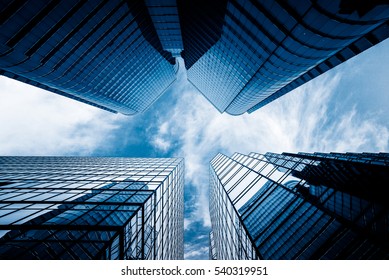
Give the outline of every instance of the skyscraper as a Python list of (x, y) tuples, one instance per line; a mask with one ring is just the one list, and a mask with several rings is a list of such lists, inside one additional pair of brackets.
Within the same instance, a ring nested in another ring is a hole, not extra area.
[(182, 55), (188, 68), (188, 80), (221, 112), (237, 115), (247, 112), (251, 113), (259, 108), (385, 39), (389, 37), (389, 1), (374, 1), (320, 0), (316, 1), (306, 0), (277, 1), (261, 0), (226, 0), (204, 1), (180, 1), (178, 3), (182, 24), (181, 28), (184, 48)]
[(254, 111), (259, 108), (385, 39), (389, 36), (389, 3), (384, 0), (360, 1), (336, 0), (277, 0), (215, 0), (211, 1), (159, 0), (108, 1), (104, 0), (76, 1), (14, 0), (0, 5), (0, 74), (111, 111), (130, 115), (145, 111), (175, 80), (179, 67), (174, 58), (182, 56), (188, 71), (188, 80), (221, 112), (237, 115)]
[(0, 157), (0, 259), (183, 259), (183, 182), (184, 164), (182, 159), (168, 158), (103, 158), (81, 157)]
[[(176, 56), (179, 52), (180, 42), (176, 35), (174, 44), (167, 44), (163, 32), (170, 29), (175, 30), (176, 23), (165, 16), (161, 22), (157, 16), (169, 8), (152, 5), (155, 1), (149, 0), (145, 2), (141, 0), (128, 1), (114, 0), (91, 0), (87, 1), (67, 0), (57, 1), (35, 0), (15, 1), (4, 1), (0, 6), (0, 74), (98, 107), (109, 111), (132, 115), (146, 110), (175, 80), (178, 67), (171, 52)], [(173, 36), (171, 31), (168, 36)]]
[(389, 259), (389, 206), (385, 188), (389, 183), (389, 154), (351, 153), (280, 154), (268, 153), (264, 155), (253, 153), (246, 155), (235, 153), (231, 158), (219, 153), (211, 162), (210, 195), (210, 210), (212, 225), (212, 257), (218, 259)]

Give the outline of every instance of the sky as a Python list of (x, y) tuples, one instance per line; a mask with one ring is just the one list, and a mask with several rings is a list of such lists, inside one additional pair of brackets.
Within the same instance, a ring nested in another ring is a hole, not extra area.
[(208, 235), (211, 225), (208, 208), (209, 162), (219, 152), (230, 156), (235, 152), (245, 153), (254, 152), (389, 152), (389, 78), (389, 39), (381, 43), (320, 76), (251, 114), (236, 116), (220, 113), (195, 89), (187, 82), (185, 71), (181, 71), (176, 83), (146, 111), (134, 116), (115, 114), (0, 76), (0, 155), (41, 155), (113, 156), (132, 157), (185, 157), (185, 259), (208, 259)]

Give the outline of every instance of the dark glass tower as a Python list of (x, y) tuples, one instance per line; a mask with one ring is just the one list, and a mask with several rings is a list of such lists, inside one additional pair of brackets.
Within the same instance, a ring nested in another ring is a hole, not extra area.
[(209, 259), (212, 260), (216, 260), (217, 258), (216, 252), (215, 249), (215, 242), (212, 230), (209, 235)]
[(178, 12), (176, 0), (145, 0), (147, 7), (156, 31), (160, 42), (163, 49), (171, 53), (174, 57), (179, 57), (183, 49), (183, 45)]
[(178, 66), (174, 58), (182, 55), (188, 70), (188, 80), (221, 112), (237, 115), (255, 110), (385, 39), (389, 36), (389, 3), (384, 0), (359, 1), (337, 0), (273, 0), (214, 0), (210, 1), (164, 0), (91, 0), (87, 1), (67, 0), (58, 1), (36, 0), (13, 0), (2, 3), (0, 7), (0, 74), (111, 111), (130, 115), (145, 111), (175, 80)]
[(211, 162), (210, 197), (210, 209), (212, 225), (212, 254), (214, 259), (389, 259), (389, 202), (386, 195), (385, 187), (389, 185), (389, 154), (349, 153), (312, 154), (302, 153), (296, 154), (286, 153), (280, 154), (268, 153), (264, 155), (253, 153), (246, 155), (236, 153), (231, 158), (219, 153)]
[(279, 0), (275, 1), (263, 0), (230, 0), (203, 1), (186, 1), (182, 0), (177, 2), (180, 10), (184, 50), (183, 55), (188, 71), (188, 80), (221, 112), (237, 115), (254, 111), (299, 86), (387, 38), (389, 34), (389, 1), (306, 0)]
[(184, 164), (182, 159), (166, 158), (147, 159), (143, 158), (99, 158), (77, 157), (0, 157), (0, 259), (183, 259), (183, 180)]
[[(180, 38), (175, 38), (175, 44), (169, 45), (163, 38), (163, 30), (175, 29), (173, 20), (159, 20), (158, 16), (169, 8), (153, 6), (153, 1), (133, 0), (129, 1), (113, 0), (91, 0), (87, 1), (67, 0), (57, 1), (37, 0), (4, 1), (0, 5), (0, 74), (110, 111), (131, 115), (141, 112), (148, 108), (176, 79), (177, 66), (171, 52), (173, 49), (176, 56), (180, 51)], [(168, 35), (173, 36), (171, 31)]]

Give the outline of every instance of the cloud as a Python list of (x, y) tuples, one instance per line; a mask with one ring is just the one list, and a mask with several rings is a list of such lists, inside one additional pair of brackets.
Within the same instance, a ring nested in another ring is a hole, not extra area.
[(344, 104), (333, 102), (335, 92), (338, 90), (341, 79), (341, 74), (334, 75), (327, 73), (279, 99), (251, 114), (245, 114), (241, 116), (232, 116), (225, 114), (220, 114), (205, 98), (189, 85), (183, 82), (177, 97), (177, 103), (170, 113), (164, 116), (159, 120), (161, 128), (153, 137), (154, 141), (163, 142), (168, 142), (172, 139), (178, 139), (179, 148), (176, 154), (185, 158), (186, 178), (186, 183), (193, 187), (189, 190), (192, 196), (191, 203), (192, 210), (186, 220), (186, 228), (190, 227), (191, 223), (201, 221), (205, 227), (210, 227), (210, 220), (208, 210), (208, 174), (209, 162), (218, 151), (231, 155), (235, 152), (247, 153), (252, 152), (264, 153), (269, 152), (345, 152), (350, 151), (359, 152), (366, 151), (375, 152), (388, 150), (389, 131), (387, 127), (379, 124), (378, 120), (380, 116), (368, 115), (362, 115), (354, 108), (346, 110)]
[(208, 259), (209, 253), (209, 233), (210, 229), (203, 227), (201, 222), (194, 222), (189, 225), (185, 230), (186, 234), (185, 236), (184, 257), (186, 259)]
[(127, 118), (118, 114), (113, 114), (91, 106), (40, 89), (5, 77), (0, 77), (0, 121), (1, 125), (0, 136), (0, 155), (89, 155), (94, 151), (101, 148), (106, 148), (113, 133), (119, 128), (121, 122)]
[(198, 259), (201, 257), (206, 255), (207, 257), (209, 254), (209, 250), (208, 246), (195, 246), (187, 245), (186, 244), (185, 249), (184, 259)]
[(171, 145), (170, 141), (167, 140), (161, 137), (156, 137), (153, 141), (153, 143), (152, 144), (158, 149), (164, 152), (168, 151)]
[(185, 218), (184, 219), (184, 230), (188, 230), (191, 223), (191, 221), (189, 219)]
[(159, 126), (157, 136), (151, 139), (152, 145), (156, 148), (164, 153), (166, 153), (171, 147), (171, 141), (166, 136), (168, 132), (168, 128), (169, 124), (170, 123), (167, 122), (163, 123)]

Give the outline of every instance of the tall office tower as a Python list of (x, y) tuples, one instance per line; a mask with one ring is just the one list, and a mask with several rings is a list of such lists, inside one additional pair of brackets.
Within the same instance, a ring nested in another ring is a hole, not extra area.
[(191, 1), (179, 0), (178, 5), (182, 23), (181, 27), (184, 49), (182, 56), (186, 63), (188, 71), (188, 80), (221, 112), (237, 115), (247, 112), (251, 113), (259, 108), (385, 39), (389, 36), (389, 2), (384, 0), (365, 1), (331, 0), (279, 0), (275, 1), (263, 0), (226, 0), (204, 1)]
[(212, 260), (216, 260), (217, 258), (216, 252), (215, 249), (215, 242), (212, 230), (209, 235), (209, 259)]
[(210, 195), (210, 210), (212, 226), (212, 254), (214, 259), (389, 259), (389, 202), (385, 188), (389, 183), (389, 154), (351, 153), (310, 154), (306, 153), (293, 154), (289, 153), (278, 154), (268, 153), (264, 155), (253, 153), (246, 155), (235, 153), (231, 158), (219, 153), (211, 162)]
[(167, 158), (104, 158), (82, 157), (0, 157), (0, 259), (183, 259), (183, 200), (184, 164), (183, 159)]
[(109, 111), (130, 115), (145, 111), (175, 80), (178, 67), (171, 52), (176, 56), (179, 52), (179, 38), (175, 37), (173, 46), (166, 43), (164, 31), (176, 28), (175, 18), (167, 20), (167, 16), (159, 16), (171, 7), (171, 1), (165, 1), (168, 8), (163, 5), (156, 7), (152, 5), (154, 1), (133, 0), (129, 1), (115, 0), (91, 0), (87, 1), (69, 0), (54, 1), (40, 0), (3, 1), (0, 5), (0, 74)]
[(156, 31), (160, 42), (164, 50), (169, 52), (175, 57), (179, 57), (183, 49), (183, 45), (180, 25), (178, 12), (176, 0), (145, 0), (147, 7)]

